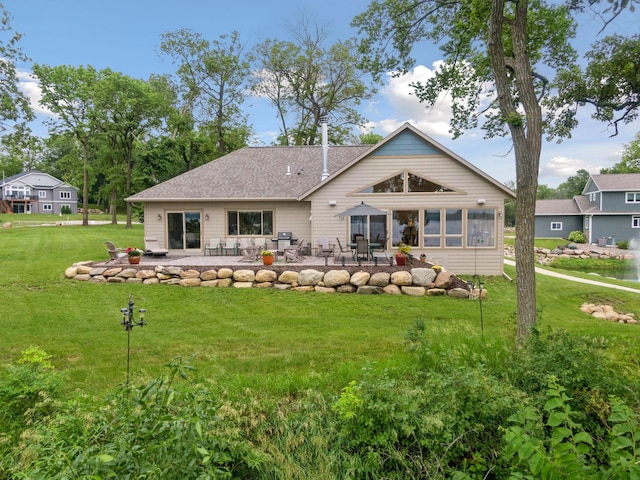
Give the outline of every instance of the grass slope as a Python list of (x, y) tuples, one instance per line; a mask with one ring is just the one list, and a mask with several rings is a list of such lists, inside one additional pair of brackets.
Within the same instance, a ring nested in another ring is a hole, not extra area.
[[(478, 302), (443, 297), (371, 296), (285, 292), (257, 289), (219, 289), (123, 284), (91, 284), (64, 279), (63, 271), (75, 261), (108, 259), (104, 242), (109, 239), (119, 246), (142, 246), (143, 225), (126, 230), (123, 225), (0, 228), (0, 286), (2, 293), (2, 341), (0, 345), (0, 363), (14, 362), (25, 348), (36, 344), (53, 356), (54, 365), (68, 374), (67, 388), (92, 394), (104, 392), (125, 381), (127, 336), (120, 325), (120, 308), (127, 306), (129, 294), (133, 294), (136, 308), (147, 308), (148, 327), (133, 329), (131, 352), (132, 377), (137, 382), (159, 375), (175, 356), (195, 356), (193, 363), (203, 377), (239, 387), (250, 386), (278, 394), (311, 386), (339, 390), (363, 367), (372, 363), (391, 363), (405, 354), (405, 334), (417, 320), (424, 320), (428, 335), (438, 339), (443, 348), (458, 343), (463, 336), (480, 339), (482, 323), (485, 340), (513, 339), (516, 319), (515, 284), (499, 277), (484, 278), (490, 296), (482, 304), (482, 319)], [(610, 303), (619, 311), (632, 312), (640, 318), (639, 295), (543, 277), (537, 279), (540, 324), (596, 337), (607, 337), (628, 362), (639, 365), (640, 327), (596, 321), (577, 310), (582, 302)], [(515, 270), (507, 266), (506, 273), (515, 278)]]

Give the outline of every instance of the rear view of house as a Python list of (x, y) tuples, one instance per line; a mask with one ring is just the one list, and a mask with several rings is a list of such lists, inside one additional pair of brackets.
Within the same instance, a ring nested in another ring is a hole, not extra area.
[(78, 189), (48, 174), (33, 170), (4, 178), (0, 187), (0, 213), (31, 214), (55, 214), (66, 213), (75, 214), (78, 210)]
[(565, 238), (573, 231), (582, 231), (590, 244), (610, 245), (622, 240), (640, 239), (640, 172), (629, 174), (593, 174), (587, 182), (582, 194), (571, 199), (559, 200), (540, 200), (536, 202), (536, 237), (552, 237)]

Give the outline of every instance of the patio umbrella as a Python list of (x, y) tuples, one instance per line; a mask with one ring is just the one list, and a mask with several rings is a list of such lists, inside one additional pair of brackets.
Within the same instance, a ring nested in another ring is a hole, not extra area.
[(348, 209), (343, 212), (334, 216), (346, 217), (344, 216), (368, 216), (387, 215), (386, 212), (378, 209), (362, 202), (360, 204)]

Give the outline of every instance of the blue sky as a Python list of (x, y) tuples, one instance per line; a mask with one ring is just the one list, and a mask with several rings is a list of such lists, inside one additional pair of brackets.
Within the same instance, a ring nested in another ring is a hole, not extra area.
[[(150, 74), (173, 73), (175, 67), (157, 54), (161, 33), (187, 28), (212, 40), (236, 29), (247, 49), (267, 38), (287, 39), (289, 27), (302, 14), (325, 26), (333, 39), (344, 39), (357, 33), (349, 26), (353, 17), (366, 9), (369, 2), (364, 0), (272, 0), (268, 2), (252, 0), (221, 1), (217, 0), (113, 0), (106, 2), (95, 0), (4, 0), (4, 6), (13, 16), (13, 29), (24, 34), (21, 44), (25, 53), (36, 63), (51, 65), (91, 65), (98, 69), (108, 67), (134, 77), (147, 78)], [(408, 120), (443, 145), (477, 166), (501, 182), (515, 180), (515, 168), (510, 143), (507, 139), (484, 140), (481, 132), (468, 132), (454, 142), (448, 132), (448, 112), (446, 99), (438, 107), (428, 110), (409, 95), (410, 79), (425, 76), (440, 58), (436, 48), (421, 47), (417, 55), (419, 66), (406, 78), (387, 81), (374, 100), (363, 106), (362, 112), (370, 121), (373, 132), (386, 135)], [(559, 143), (545, 143), (541, 159), (540, 183), (556, 186), (583, 168), (593, 173), (620, 160), (620, 153), (640, 129), (640, 121), (623, 127), (619, 136), (610, 138), (606, 125), (591, 121), (587, 110), (572, 139)], [(246, 102), (249, 119), (261, 140), (268, 144), (277, 130), (275, 112), (268, 108), (264, 100), (250, 97)], [(617, 21), (607, 33), (616, 31), (626, 36), (640, 31), (640, 11)], [(581, 33), (589, 42), (600, 27), (598, 20), (587, 16), (581, 24)], [(20, 65), (26, 93), (37, 99), (37, 87), (28, 77), (31, 64)], [(46, 130), (33, 124), (35, 133), (45, 134)]]

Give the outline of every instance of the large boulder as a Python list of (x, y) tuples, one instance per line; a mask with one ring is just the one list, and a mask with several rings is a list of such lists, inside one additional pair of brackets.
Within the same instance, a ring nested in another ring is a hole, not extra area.
[(390, 281), (390, 274), (387, 272), (378, 272), (371, 275), (369, 281), (369, 285), (374, 286), (384, 287), (388, 285)]
[(233, 278), (235, 282), (248, 282), (252, 283), (255, 279), (255, 272), (252, 270), (245, 269), (241, 270), (236, 270), (233, 275)]
[(349, 283), (350, 279), (350, 273), (346, 270), (331, 270), (326, 272), (323, 278), (324, 285), (327, 287), (334, 288)]
[(433, 269), (429, 268), (411, 268), (412, 281), (413, 285), (422, 286), (426, 286), (432, 283), (436, 277), (436, 273)]
[(412, 286), (412, 277), (411, 273), (407, 271), (402, 270), (400, 271), (396, 271), (391, 274), (391, 283), (398, 286)]
[(298, 283), (298, 279), (299, 275), (298, 272), (292, 271), (285, 271), (278, 277), (278, 281), (283, 284), (288, 284), (290, 285), (294, 283)]
[(370, 274), (367, 272), (356, 272), (351, 276), (350, 281), (350, 283), (357, 287), (360, 287), (366, 285), (370, 278)]
[(301, 286), (315, 286), (319, 284), (322, 280), (325, 272), (318, 271), (314, 269), (305, 269), (300, 272), (298, 278), (298, 284)]

